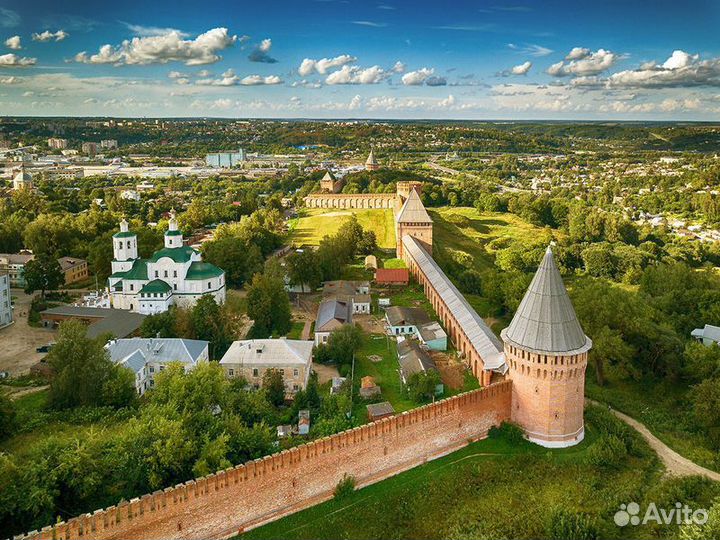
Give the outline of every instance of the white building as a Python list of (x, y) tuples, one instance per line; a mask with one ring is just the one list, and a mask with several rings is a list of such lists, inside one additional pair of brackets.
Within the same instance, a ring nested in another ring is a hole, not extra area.
[(118, 145), (117, 140), (112, 139), (108, 139), (106, 140), (101, 140), (100, 145), (101, 148), (106, 149), (117, 149)]
[(268, 369), (275, 369), (281, 371), (288, 396), (306, 388), (312, 368), (312, 351), (314, 345), (312, 341), (298, 340), (281, 339), (260, 339), (237, 341), (233, 343), (221, 360), (220, 364), (229, 378), (242, 377), (256, 388), (261, 388), (263, 376)]
[(13, 321), (12, 307), (10, 285), (10, 280), (9, 273), (5, 270), (0, 269), (0, 328), (10, 325)]
[(13, 189), (17, 191), (18, 190), (30, 190), (34, 188), (31, 174), (25, 171), (24, 167), (21, 167), (18, 173), (14, 176), (13, 181)]
[(135, 374), (135, 387), (139, 395), (143, 395), (145, 391), (155, 386), (155, 375), (161, 372), (172, 362), (178, 362), (183, 364), (185, 372), (189, 372), (202, 362), (207, 363), (209, 359), (209, 345), (207, 341), (172, 338), (156, 338), (152, 339), (136, 338), (112, 340), (105, 346), (113, 362), (129, 369)]
[(214, 265), (202, 262), (201, 254), (191, 247), (184, 245), (182, 233), (178, 229), (177, 221), (173, 210), (165, 238), (165, 247), (155, 253), (148, 259), (139, 259), (138, 254), (137, 235), (129, 230), (127, 221), (123, 220), (120, 224), (120, 231), (113, 236), (114, 259), (112, 263), (112, 273), (107, 282), (113, 308), (130, 310), (144, 314), (153, 314), (166, 311), (172, 305), (191, 308), (204, 294), (212, 295), (218, 303), (224, 303), (226, 295), (225, 272)]
[(139, 192), (135, 190), (123, 190), (120, 194), (120, 198), (124, 200), (140, 201), (141, 197)]

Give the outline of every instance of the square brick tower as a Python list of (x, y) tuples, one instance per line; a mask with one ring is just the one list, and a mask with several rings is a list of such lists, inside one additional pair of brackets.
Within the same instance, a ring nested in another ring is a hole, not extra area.
[(407, 199), (397, 214), (395, 219), (396, 223), (396, 237), (397, 245), (396, 252), (398, 258), (403, 258), (403, 245), (402, 240), (403, 236), (408, 235), (412, 236), (421, 242), (428, 253), (432, 254), (432, 245), (433, 223), (422, 202), (416, 189), (411, 189)]
[(504, 352), (513, 386), (511, 419), (524, 429), (529, 440), (546, 447), (567, 447), (578, 443), (584, 438), (584, 380), (588, 353), (593, 343), (584, 333), (579, 323), (549, 246), (543, 259), (510, 325), (500, 333), (504, 343)]

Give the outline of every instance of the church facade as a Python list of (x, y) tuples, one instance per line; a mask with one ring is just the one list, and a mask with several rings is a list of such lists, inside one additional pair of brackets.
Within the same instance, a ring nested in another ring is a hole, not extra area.
[(203, 262), (200, 253), (191, 247), (184, 245), (182, 233), (178, 228), (174, 211), (164, 238), (164, 248), (156, 252), (149, 259), (141, 259), (138, 254), (138, 246), (137, 235), (129, 230), (128, 222), (123, 219), (120, 224), (120, 231), (113, 236), (114, 258), (112, 262), (112, 274), (108, 279), (108, 288), (112, 307), (147, 314), (153, 314), (167, 311), (170, 306), (191, 307), (204, 295), (212, 295), (218, 303), (224, 303), (226, 296), (225, 272), (214, 265)]

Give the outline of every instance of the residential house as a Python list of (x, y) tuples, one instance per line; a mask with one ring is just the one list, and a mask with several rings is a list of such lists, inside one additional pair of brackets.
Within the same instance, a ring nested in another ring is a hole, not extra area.
[(261, 388), (265, 372), (270, 369), (281, 370), (286, 389), (286, 396), (291, 397), (295, 392), (306, 389), (312, 367), (312, 357), (313, 343), (305, 340), (290, 340), (282, 338), (279, 339), (257, 339), (237, 341), (233, 343), (219, 362), (228, 378), (242, 377), (250, 384), (256, 388)]
[(173, 362), (178, 362), (183, 365), (185, 372), (192, 371), (199, 363), (207, 363), (209, 359), (209, 345), (208, 341), (173, 338), (131, 338), (114, 340), (107, 343), (106, 348), (112, 361), (129, 369), (135, 374), (135, 387), (140, 396), (155, 385), (155, 376), (164, 370)]
[(420, 308), (416, 308), (397, 306), (393, 306), (386, 309), (386, 323), (389, 334), (397, 336), (412, 336), (418, 339), (424, 345), (428, 348), (434, 350), (447, 350), (447, 335), (438, 322), (432, 321), (424, 310)]
[(352, 324), (352, 302), (333, 299), (322, 300), (319, 306), (314, 328), (316, 345), (326, 343), (331, 333), (346, 324)]
[(365, 281), (352, 281), (339, 280), (323, 282), (323, 295), (327, 298), (334, 298), (352, 303), (352, 312), (355, 314), (369, 314), (371, 306), (371, 297), (369, 293), (370, 287), (369, 282)]
[(438, 371), (434, 362), (426, 350), (414, 339), (404, 339), (400, 338), (397, 344), (398, 361), (400, 365), (400, 374), (403, 384), (406, 384), (411, 376), (417, 373), (424, 373), (430, 371)]
[(394, 408), (391, 403), (386, 401), (384, 402), (376, 403), (367, 405), (367, 413), (369, 422), (380, 420), (384, 418), (394, 416), (395, 412)]
[(58, 261), (62, 272), (64, 273), (65, 283), (67, 285), (87, 279), (89, 276), (88, 264), (86, 260), (68, 257), (61, 257)]
[(0, 268), (0, 328), (10, 325), (13, 321), (13, 316), (10, 286), (10, 279), (7, 270)]
[(10, 286), (18, 288), (24, 288), (26, 284), (24, 277), (24, 272), (25, 266), (29, 261), (34, 259), (34, 255), (30, 253), (8, 254), (0, 254), (0, 266), (1, 266), (7, 269), (9, 278)]

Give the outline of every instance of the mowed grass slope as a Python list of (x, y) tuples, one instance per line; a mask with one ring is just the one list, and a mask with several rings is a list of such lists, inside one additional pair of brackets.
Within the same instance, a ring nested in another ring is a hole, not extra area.
[(366, 230), (373, 231), (376, 235), (378, 246), (383, 249), (394, 249), (396, 245), (394, 219), (392, 210), (388, 209), (303, 209), (295, 223), (291, 224), (290, 236), (289, 240), (296, 245), (318, 245), (323, 236), (335, 234), (341, 226), (345, 222), (353, 215), (357, 217), (359, 224)]
[(442, 207), (444, 208), (427, 209), (434, 223), (433, 232), (433, 255), (442, 267), (444, 258), (450, 257), (453, 250), (466, 253), (472, 257), (475, 269), (480, 271), (494, 266), (494, 254), (497, 248), (490, 243), (501, 244), (504, 238), (508, 245), (515, 241), (533, 243), (547, 236), (548, 243), (551, 239), (545, 229), (531, 224), (512, 214), (506, 213), (482, 213), (471, 207)]

